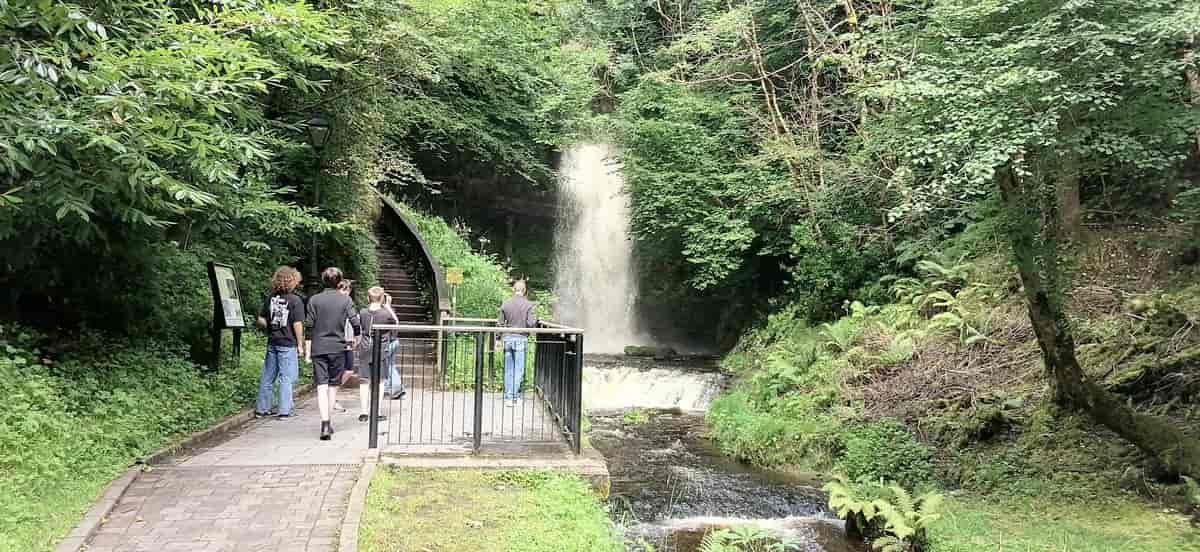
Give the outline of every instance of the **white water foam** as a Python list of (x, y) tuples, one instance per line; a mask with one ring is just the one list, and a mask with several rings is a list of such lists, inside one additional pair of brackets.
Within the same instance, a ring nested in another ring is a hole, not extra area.
[(583, 378), (583, 404), (590, 411), (613, 410), (628, 408), (677, 409), (694, 412), (705, 411), (722, 387), (723, 375), (711, 372), (691, 372), (660, 368), (645, 369), (634, 367), (603, 367), (585, 366)]
[(560, 166), (559, 209), (555, 256), (555, 292), (559, 299), (555, 316), (568, 324), (585, 329), (585, 351), (591, 353), (621, 353), (627, 345), (645, 344), (648, 340), (639, 330), (634, 307), (637, 295), (637, 282), (632, 257), (632, 243), (629, 236), (629, 203), (615, 148), (606, 144), (578, 144), (564, 152)]

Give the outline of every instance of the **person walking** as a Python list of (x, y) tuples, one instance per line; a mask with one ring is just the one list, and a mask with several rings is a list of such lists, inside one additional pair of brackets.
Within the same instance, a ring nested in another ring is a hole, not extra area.
[(290, 266), (281, 266), (275, 272), (272, 279), (272, 293), (264, 302), (257, 321), (259, 326), (268, 333), (268, 341), (256, 404), (255, 418), (270, 416), (273, 399), (271, 389), (278, 378), (278, 418), (290, 418), (293, 412), (293, 386), (298, 377), (299, 357), (304, 347), (304, 326), (305, 312), (303, 300), (294, 292), (301, 280), (300, 272)]
[[(388, 377), (386, 381), (387, 385), (387, 393), (391, 400), (400, 400), (406, 393), (400, 374), (396, 366), (396, 354), (400, 344), (398, 332), (394, 332), (392, 338), (384, 352), (385, 357), (385, 362), (384, 367), (387, 369)], [(400, 323), (391, 306), (392, 302), (392, 297), (384, 291), (382, 307), (387, 309), (396, 325)]]
[[(520, 332), (506, 332), (501, 334), (503, 345), (504, 373), (504, 400), (507, 407), (516, 406), (520, 396), (520, 388), (523, 378), (528, 335)], [(527, 290), (525, 280), (517, 280), (513, 287), (513, 295), (502, 304), (497, 321), (497, 326), (505, 328), (531, 328), (537, 323), (534, 313), (534, 304), (526, 298)]]
[[(368, 290), (369, 305), (358, 312), (363, 335), (356, 350), (355, 364), (358, 368), (360, 408), (359, 422), (369, 422), (370, 384), (374, 348), (372, 330), (378, 324), (398, 324), (398, 319), (389, 306), (385, 304), (386, 295), (382, 287), (374, 286)], [(391, 330), (382, 331), (380, 344), (381, 364), (380, 374), (386, 378), (391, 379), (390, 372), (389, 354), (394, 355), (393, 343), (395, 339), (395, 332)], [(386, 386), (380, 385), (379, 392), (383, 395), (387, 394)], [(380, 415), (376, 418), (381, 421), (386, 420), (386, 416)]]
[[(342, 370), (336, 379), (342, 387), (355, 387), (358, 383), (355, 369), (354, 340), (353, 341), (354, 331), (348, 319), (344, 327), (346, 344), (344, 352), (345, 360)], [(338, 292), (350, 298), (353, 304), (352, 288), (353, 280), (343, 279), (338, 286)], [(333, 407), (336, 412), (346, 412), (346, 409), (335, 402)], [(355, 306), (355, 316), (358, 316), (358, 310)]]
[[(321, 277), (325, 290), (309, 299), (305, 324), (312, 339), (306, 349), (311, 358), (321, 420), (320, 440), (329, 440), (333, 433), (330, 415), (336, 400), (337, 387), (340, 382), (336, 379), (344, 369), (346, 345), (356, 345), (361, 335), (361, 328), (351, 299), (345, 294), (339, 292), (338, 287), (344, 278), (341, 269), (330, 267), (324, 270)], [(353, 336), (347, 336), (345, 327), (349, 322)]]

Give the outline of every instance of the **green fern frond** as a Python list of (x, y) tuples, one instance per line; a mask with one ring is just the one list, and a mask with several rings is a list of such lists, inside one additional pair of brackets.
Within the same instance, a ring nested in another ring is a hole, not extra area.
[(940, 511), (941, 507), (944, 503), (945, 497), (939, 493), (933, 492), (923, 493), (918, 499), (919, 509), (923, 516), (937, 515)]
[(1182, 476), (1182, 479), (1186, 487), (1186, 493), (1188, 501), (1196, 508), (1200, 509), (1200, 484), (1193, 478), (1186, 476)]
[(911, 494), (903, 488), (897, 485), (890, 485), (889, 488), (892, 492), (895, 499), (895, 503), (900, 513), (906, 516), (916, 511), (916, 505)]
[(871, 546), (878, 552), (903, 552), (907, 549), (907, 544), (893, 536), (889, 535), (885, 535), (875, 539), (871, 542)]

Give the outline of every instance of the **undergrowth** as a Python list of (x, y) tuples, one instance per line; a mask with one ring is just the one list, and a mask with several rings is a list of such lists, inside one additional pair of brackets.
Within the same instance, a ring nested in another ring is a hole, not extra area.
[[(847, 304), (845, 316), (815, 328), (805, 322), (803, 312), (786, 308), (746, 335), (721, 366), (737, 379), (731, 389), (714, 401), (706, 417), (713, 437), (723, 452), (757, 465), (842, 473), (854, 480), (889, 480), (911, 489), (959, 489), (974, 499), (956, 502), (979, 510), (1006, 503), (1059, 497), (1066, 503), (1082, 505), (1131, 491), (1156, 508), (1187, 510), (1187, 490), (1140, 451), (1083, 415), (1062, 411), (1048, 404), (1038, 349), (1019, 292), (991, 258), (974, 265), (920, 262), (918, 277), (890, 279), (896, 301), (880, 305)], [(1071, 302), (1081, 359), (1090, 376), (1147, 412), (1172, 418), (1181, 427), (1200, 428), (1200, 412), (1194, 400), (1200, 390), (1200, 330), (1200, 286), (1189, 285), (1170, 291), (1129, 291), (1092, 284), (1078, 289)], [(930, 548), (934, 550), (970, 550), (957, 545)]]
[(8, 383), (8, 400), (0, 417), (0, 497), (0, 550), (47, 551), (74, 525), (106, 485), (139, 458), (169, 443), (174, 437), (203, 428), (250, 403), (256, 393), (264, 346), (256, 336), (248, 337), (239, 366), (228, 366), (214, 376), (188, 361), (184, 346), (110, 339), (97, 333), (80, 335), (69, 350), (51, 355), (46, 337), (21, 326), (0, 325), (0, 377)]

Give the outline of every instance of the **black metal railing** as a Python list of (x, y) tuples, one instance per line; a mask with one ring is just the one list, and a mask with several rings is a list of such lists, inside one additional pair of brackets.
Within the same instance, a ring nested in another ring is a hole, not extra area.
[[(385, 445), (421, 445), (467, 447), (478, 453), (483, 446), (538, 443), (566, 443), (576, 455), (581, 447), (583, 330), (543, 323), (536, 328), (495, 328), (491, 320), (445, 318), (439, 326), (377, 325), (372, 328), (371, 403), (370, 448), (379, 448), (379, 435), (385, 435)], [(509, 352), (512, 369), (505, 370), (505, 351), (498, 338), (501, 332), (527, 334), (525, 362), (518, 362), (516, 351)], [(393, 360), (397, 373), (389, 379), (382, 336), (385, 331), (397, 334)], [(407, 390), (402, 398), (380, 397), (380, 385), (399, 379)], [(510, 393), (515, 389), (518, 399), (505, 397), (505, 375)]]

